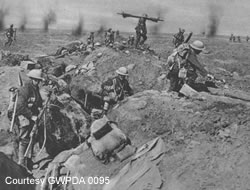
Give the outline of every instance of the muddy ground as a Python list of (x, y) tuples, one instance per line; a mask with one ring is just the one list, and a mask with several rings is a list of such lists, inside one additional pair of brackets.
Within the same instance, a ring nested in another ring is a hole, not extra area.
[[(129, 49), (129, 54), (109, 48), (103, 47), (98, 48), (87, 56), (71, 56), (56, 60), (56, 64), (67, 64), (82, 65), (93, 61), (96, 68), (95, 82), (100, 82), (114, 75), (114, 71), (121, 66), (126, 66), (130, 68), (129, 80), (136, 94), (120, 104), (116, 109), (110, 112), (108, 116), (119, 123), (120, 128), (125, 132), (134, 144), (138, 146), (158, 136), (162, 137), (165, 142), (167, 151), (163, 160), (159, 166), (163, 182), (162, 189), (177, 190), (187, 190), (202, 189), (213, 190), (224, 189), (231, 190), (240, 189), (245, 190), (249, 188), (250, 174), (249, 145), (250, 109), (249, 102), (222, 96), (217, 96), (204, 93), (201, 99), (180, 98), (174, 94), (167, 93), (168, 81), (162, 75), (167, 56), (172, 52), (172, 35), (163, 35), (149, 36), (147, 43), (154, 49), (159, 58), (139, 51)], [(226, 88), (242, 90), (246, 93), (250, 91), (250, 67), (249, 63), (250, 57), (250, 43), (229, 43), (227, 37), (221, 36), (209, 39), (202, 36), (194, 36), (191, 41), (195, 39), (201, 39), (206, 45), (205, 53), (201, 54), (199, 59), (216, 78), (226, 80)], [(51, 31), (46, 34), (33, 30), (18, 34), (17, 42), (11, 48), (5, 48), (1, 45), (2, 49), (9, 50), (13, 53), (28, 54), (31, 58), (55, 52), (58, 47), (76, 39), (65, 32)], [(6, 131), (10, 124), (6, 116), (6, 110), (8, 103), (8, 90), (10, 86), (17, 85), (17, 77), (20, 67), (1, 66), (0, 71), (1, 86), (0, 93), (1, 123), (0, 144), (2, 152), (9, 151), (9, 139)], [(99, 174), (112, 175), (124, 164), (115, 164), (110, 167), (96, 164), (97, 160), (92, 160), (88, 158), (88, 165), (95, 169), (94, 174), (99, 170)], [(75, 76), (72, 70), (73, 83), (85, 87), (82, 75)], [(98, 85), (92, 85), (93, 89), (98, 91)], [(102, 57), (97, 57), (97, 53), (102, 53)], [(85, 40), (86, 36), (80, 39)]]

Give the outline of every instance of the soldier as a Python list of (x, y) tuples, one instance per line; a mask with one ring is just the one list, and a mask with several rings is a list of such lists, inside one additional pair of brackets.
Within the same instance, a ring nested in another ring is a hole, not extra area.
[(94, 46), (94, 32), (91, 32), (88, 38), (87, 39), (87, 44), (90, 45)]
[(105, 44), (107, 47), (110, 43), (110, 38), (112, 34), (112, 30), (113, 29), (109, 28), (106, 33), (105, 36), (106, 36), (105, 39)]
[(127, 42), (129, 44), (127, 45), (133, 46), (134, 44), (135, 39), (134, 35), (130, 35)]
[(246, 36), (246, 41), (248, 42), (250, 38), (248, 37), (250, 36)]
[(15, 31), (13, 28), (13, 24), (11, 24), (9, 29), (6, 30), (6, 36), (8, 41), (5, 43), (5, 46), (8, 45), (10, 46), (12, 43), (14, 39), (14, 35)]
[(110, 37), (109, 41), (111, 43), (109, 44), (114, 44), (115, 38), (115, 31), (112, 31)]
[[(147, 34), (146, 21), (148, 16), (147, 14), (143, 14), (141, 18), (140, 17), (137, 25), (135, 29), (136, 31), (136, 37), (135, 46), (137, 49), (138, 45), (138, 44), (143, 45), (144, 43), (147, 39)], [(141, 39), (142, 37), (142, 41)]]
[(232, 42), (233, 38), (234, 35), (232, 33), (229, 39), (230, 42)]
[(37, 121), (37, 117), (39, 113), (39, 108), (43, 107), (42, 106), (42, 99), (39, 90), (39, 83), (43, 80), (42, 75), (42, 71), (37, 69), (32, 69), (27, 75), (30, 79), (31, 80), (18, 90), (17, 99), (16, 114), (16, 118), (15, 122), (17, 126), (19, 132), (18, 136), (19, 141), (18, 156), (18, 164), (24, 166), (27, 170), (27, 161), (24, 156), (28, 145), (30, 140), (30, 133), (34, 125)]
[(125, 97), (133, 95), (133, 91), (129, 84), (128, 80), (125, 78), (129, 75), (128, 74), (127, 68), (123, 67), (120, 67), (117, 71), (116, 69), (117, 76), (113, 78), (111, 78), (106, 81), (101, 85), (102, 89), (102, 95), (104, 98), (104, 105), (103, 110), (104, 114), (106, 114), (108, 110), (110, 104), (114, 105), (115, 104), (119, 101), (122, 101)]
[(180, 28), (179, 27), (179, 32), (175, 34), (173, 39), (173, 43), (175, 47), (176, 48), (184, 42), (184, 34), (185, 30)]
[(181, 45), (168, 57), (167, 64), (169, 67), (168, 79), (170, 80), (170, 87), (168, 91), (174, 91), (179, 92), (179, 91), (184, 83), (188, 84), (188, 85), (197, 90), (198, 90), (195, 84), (195, 81), (198, 76), (196, 72), (198, 70), (203, 77), (208, 76), (206, 77), (213, 78), (213, 76), (207, 73), (207, 72), (197, 59), (197, 55), (201, 53), (204, 48), (204, 45), (202, 41), (197, 40), (193, 42), (193, 43), (189, 45), (185, 43)]
[(240, 36), (237, 37), (238, 39), (239, 44), (241, 41), (241, 37)]
[(233, 42), (236, 42), (236, 36), (233, 36), (233, 40), (232, 38)]
[(116, 37), (118, 37), (120, 33), (119, 34), (119, 30), (117, 30), (116, 33)]

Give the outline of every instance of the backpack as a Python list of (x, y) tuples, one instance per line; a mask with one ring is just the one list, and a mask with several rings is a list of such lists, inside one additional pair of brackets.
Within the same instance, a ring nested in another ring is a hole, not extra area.
[(90, 128), (90, 136), (88, 140), (88, 142), (91, 147), (93, 153), (95, 157), (102, 161), (103, 163), (107, 163), (109, 160), (109, 158), (117, 152), (124, 148), (127, 144), (128, 143), (128, 139), (126, 135), (117, 127), (117, 123), (114, 122), (109, 120), (108, 120), (107, 116), (102, 118), (94, 121)]

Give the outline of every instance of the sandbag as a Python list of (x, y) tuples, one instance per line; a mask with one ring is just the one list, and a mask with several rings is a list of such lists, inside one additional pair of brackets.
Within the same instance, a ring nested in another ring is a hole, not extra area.
[[(109, 159), (116, 150), (120, 150), (125, 147), (128, 141), (126, 135), (118, 128), (116, 123), (112, 122), (110, 122), (110, 127), (113, 129), (99, 139), (96, 139), (93, 134), (94, 134), (98, 131), (102, 130), (106, 123), (110, 121), (106, 120), (108, 119), (102, 118), (95, 123), (92, 124), (91, 129), (91, 134), (88, 140), (88, 142), (91, 146), (94, 155), (99, 159), (103, 161), (104, 161), (104, 163), (109, 161)], [(100, 125), (96, 125), (98, 121)]]

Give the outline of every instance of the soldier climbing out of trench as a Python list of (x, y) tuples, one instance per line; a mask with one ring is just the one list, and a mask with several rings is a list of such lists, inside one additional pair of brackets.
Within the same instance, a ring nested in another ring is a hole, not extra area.
[[(43, 80), (42, 75), (42, 71), (38, 69), (33, 69), (26, 75), (31, 79), (21, 87), (18, 90), (16, 100), (16, 106), (15, 117), (14, 115), (15, 120), (14, 120), (17, 127), (16, 130), (17, 130), (18, 148), (18, 164), (21, 165), (27, 169), (28, 169), (28, 165), (27, 162), (32, 160), (27, 160), (27, 158), (25, 158), (25, 153), (27, 149), (28, 145), (30, 141), (30, 134), (33, 127), (36, 123), (37, 121), (40, 108), (42, 108), (42, 99), (39, 90), (39, 83)], [(32, 154), (32, 147), (31, 149), (31, 156)]]
[(126, 67), (120, 67), (116, 72), (117, 76), (113, 78), (110, 78), (101, 85), (102, 91), (102, 95), (104, 100), (104, 104), (103, 109), (104, 114), (106, 114), (108, 110), (110, 105), (114, 105), (115, 104), (119, 101), (122, 101), (125, 97), (133, 95), (133, 91), (129, 84), (128, 80), (126, 78), (128, 75), (128, 71)]
[(206, 71), (206, 70), (197, 59), (197, 55), (198, 55), (202, 52), (205, 47), (202, 41), (197, 40), (190, 44), (190, 45), (185, 43), (179, 46), (168, 58), (167, 63), (169, 72), (168, 73), (167, 77), (170, 81), (170, 86), (168, 91), (170, 92), (172, 91), (179, 92), (179, 91), (184, 83), (188, 84), (191, 87), (196, 90), (198, 90), (199, 86), (195, 82), (198, 76), (196, 72), (197, 70), (204, 77), (208, 77), (209, 79), (213, 79), (214, 77)]

